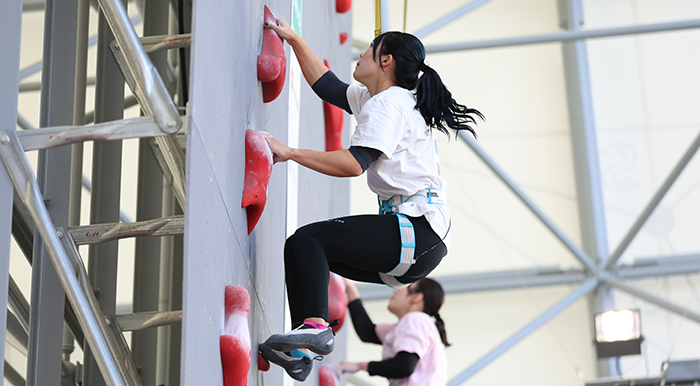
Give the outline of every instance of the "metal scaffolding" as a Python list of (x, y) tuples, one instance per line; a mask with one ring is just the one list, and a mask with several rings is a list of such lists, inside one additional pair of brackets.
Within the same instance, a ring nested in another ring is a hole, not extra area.
[[(8, 121), (0, 134), (0, 155), (14, 187), (4, 182), (2, 194), (14, 194), (13, 232), (32, 267), (32, 299), (29, 303), (9, 276), (7, 331), (28, 358), (26, 384), (35, 385), (77, 383), (115, 385), (156, 384), (157, 356), (170, 357), (157, 343), (155, 327), (177, 324), (182, 318), (182, 311), (159, 304), (160, 278), (168, 279), (170, 296), (182, 290), (173, 274), (181, 275), (181, 269), (161, 266), (161, 236), (183, 235), (183, 216), (163, 216), (164, 181), (170, 182), (180, 205), (184, 205), (184, 153), (178, 135), (184, 133), (183, 121), (173, 99), (178, 83), (167, 89), (163, 80), (171, 66), (165, 51), (158, 57), (158, 69), (147, 55), (126, 13), (125, 3), (115, 0), (100, 0), (99, 35), (88, 40), (89, 1), (48, 0), (45, 4), (24, 2), (24, 11), (45, 10), (45, 33), (43, 61), (22, 70), (3, 67), (3, 73), (18, 75), (18, 81), (41, 70), (42, 84), (28, 83), (3, 90), (42, 91), (41, 128), (34, 130), (17, 112), (16, 96), (2, 95), (2, 107), (10, 106), (15, 112), (2, 115), (15, 120), (25, 131), (16, 133)], [(119, 202), (121, 139), (142, 138), (142, 193), (137, 222), (125, 224)], [(117, 315), (115, 306), (117, 239), (137, 237), (137, 253), (142, 263), (136, 268), (134, 313)], [(149, 35), (168, 35), (170, 2), (151, 0), (145, 16)], [(122, 97), (125, 77), (146, 116), (123, 120), (123, 110), (132, 103)], [(91, 188), (91, 225), (78, 227), (80, 194), (84, 185)], [(94, 141), (93, 177), (87, 182), (82, 174), (82, 141)], [(96, 79), (86, 79), (87, 47), (95, 44), (98, 51)], [(75, 340), (85, 352), (85, 363), (81, 371), (68, 360)], [(85, 114), (85, 88), (93, 83), (96, 89), (95, 114)], [(12, 384), (25, 384), (24, 378), (5, 362), (5, 377)], [(39, 159), (36, 179), (24, 152), (39, 149)], [(89, 245), (89, 270), (84, 267), (77, 245)], [(177, 365), (177, 361), (162, 361), (165, 373), (177, 384), (178, 378), (170, 368)], [(21, 2), (3, 2), (4, 15), (18, 11)], [(123, 336), (123, 331), (134, 331), (133, 346), (129, 349)], [(8, 31), (6, 37), (19, 45), (19, 31)], [(184, 44), (160, 44), (159, 50), (182, 48)], [(181, 254), (181, 247), (167, 247), (168, 254)], [(62, 366), (52, 366), (64, 351)], [(182, 261), (179, 257), (168, 256), (170, 262)], [(33, 238), (34, 226), (39, 237)], [(96, 123), (85, 127), (87, 121)]]

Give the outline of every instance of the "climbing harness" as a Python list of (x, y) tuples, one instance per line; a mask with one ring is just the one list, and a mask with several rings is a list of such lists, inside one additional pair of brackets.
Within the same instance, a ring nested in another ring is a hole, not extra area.
[(446, 194), (443, 190), (430, 188), (418, 192), (410, 196), (404, 195), (395, 195), (386, 200), (382, 200), (378, 195), (379, 210), (379, 214), (384, 214), (394, 212), (399, 205), (410, 202), (425, 202), (429, 204), (446, 205)]
[(446, 201), (445, 192), (438, 189), (426, 189), (410, 196), (398, 195), (393, 196), (386, 200), (381, 200), (378, 196), (380, 214), (392, 213), (397, 216), (399, 224), (401, 241), (401, 254), (399, 264), (393, 269), (386, 273), (378, 273), (383, 282), (394, 289), (400, 289), (410, 285), (401, 283), (396, 278), (404, 275), (416, 261), (415, 258), (415, 233), (413, 225), (406, 215), (393, 211), (400, 205), (409, 202), (426, 202), (430, 204), (445, 205)]

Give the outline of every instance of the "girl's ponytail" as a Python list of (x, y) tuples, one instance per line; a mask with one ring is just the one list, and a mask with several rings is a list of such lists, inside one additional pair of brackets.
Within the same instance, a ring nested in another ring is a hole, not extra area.
[(477, 136), (470, 124), (476, 124), (476, 117), (484, 119), (483, 114), (475, 109), (471, 109), (456, 102), (436, 71), (425, 63), (425, 48), (418, 38), (410, 34), (399, 32), (387, 32), (373, 39), (373, 56), (376, 61), (377, 51), (381, 46), (379, 55), (392, 55), (395, 61), (394, 72), (396, 83), (400, 87), (410, 90), (415, 90), (416, 100), (416, 109), (420, 111), (427, 125), (449, 135), (448, 127), (457, 131), (466, 130)]
[(414, 283), (410, 288), (411, 293), (422, 293), (423, 297), (424, 307), (423, 312), (435, 318), (435, 324), (439, 333), (442, 343), (447, 347), (451, 345), (447, 340), (445, 325), (439, 314), (439, 310), (444, 302), (444, 291), (439, 283), (429, 278), (424, 278)]
[(457, 131), (462, 130), (466, 130), (477, 136), (474, 130), (469, 124), (476, 124), (475, 116), (484, 119), (483, 114), (475, 109), (471, 109), (464, 105), (459, 104), (453, 99), (450, 91), (446, 88), (439, 75), (434, 69), (426, 65), (422, 76), (420, 76), (416, 90), (416, 107), (424, 118), (427, 125), (440, 131), (449, 136), (448, 126)]

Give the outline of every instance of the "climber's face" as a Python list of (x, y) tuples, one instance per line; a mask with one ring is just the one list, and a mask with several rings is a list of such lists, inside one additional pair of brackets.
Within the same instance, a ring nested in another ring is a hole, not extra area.
[(357, 81), (372, 89), (374, 85), (380, 84), (389, 76), (389, 72), (387, 72), (387, 63), (392, 60), (391, 55), (381, 55), (381, 42), (380, 45), (376, 50), (376, 59), (373, 55), (374, 48), (372, 43), (366, 51), (360, 54), (360, 60), (358, 60), (353, 76)]
[(422, 294), (418, 293), (413, 293), (410, 286), (408, 286), (398, 290), (394, 290), (393, 294), (389, 301), (388, 308), (389, 311), (400, 318), (407, 313), (414, 310), (422, 299)]

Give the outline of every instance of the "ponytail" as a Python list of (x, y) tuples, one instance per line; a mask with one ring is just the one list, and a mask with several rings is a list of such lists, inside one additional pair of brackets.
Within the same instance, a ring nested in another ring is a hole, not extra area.
[(423, 312), (435, 318), (435, 324), (439, 333), (442, 343), (448, 348), (450, 345), (447, 340), (445, 325), (438, 312), (444, 301), (444, 291), (439, 283), (429, 278), (423, 278), (413, 284), (410, 288), (411, 293), (422, 293), (423, 295), (424, 307)]
[[(383, 34), (375, 38), (373, 42), (373, 57), (376, 61), (377, 48), (381, 46), (380, 55), (391, 54), (395, 60), (394, 73), (397, 85), (408, 90), (415, 90), (416, 100), (416, 109), (420, 111), (427, 125), (432, 129), (436, 129), (450, 137), (447, 127), (457, 130), (466, 130), (476, 136), (475, 130), (469, 124), (476, 124), (476, 117), (484, 120), (483, 114), (478, 110), (469, 108), (456, 102), (436, 71), (425, 63), (425, 48), (418, 38), (410, 34), (392, 31)], [(419, 77), (420, 72), (424, 73)]]
[(425, 70), (419, 80), (416, 90), (416, 108), (424, 118), (427, 125), (449, 136), (448, 126), (457, 131), (462, 130), (466, 130), (472, 133), (476, 138), (476, 133), (470, 124), (476, 124), (475, 116), (484, 119), (483, 115), (479, 110), (469, 108), (456, 102), (452, 97), (451, 92), (446, 88), (437, 72), (429, 66), (425, 66)]
[(448, 343), (446, 334), (445, 325), (444, 321), (440, 317), (439, 313), (434, 313), (436, 314), (432, 315), (435, 319), (436, 320), (435, 324), (438, 330), (442, 343), (447, 347), (448, 347), (452, 344)]

